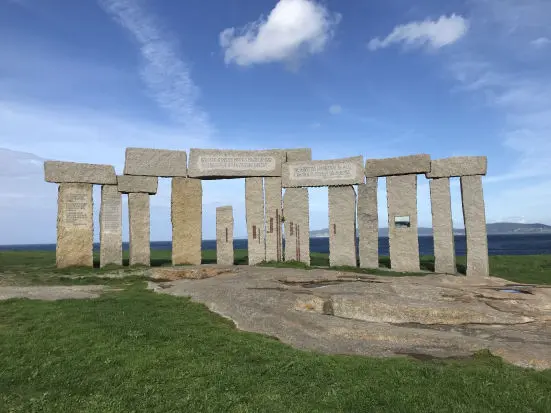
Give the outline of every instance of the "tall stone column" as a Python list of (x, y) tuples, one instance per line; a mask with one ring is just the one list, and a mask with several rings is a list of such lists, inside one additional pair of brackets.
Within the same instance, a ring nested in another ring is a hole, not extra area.
[(266, 260), (264, 216), (264, 200), (263, 179), (254, 177), (245, 179), (246, 215), (246, 219), (248, 239), (248, 265), (255, 265)]
[(118, 190), (117, 185), (103, 185), (101, 191), (100, 228), (100, 268), (110, 264), (118, 265), (122, 265), (122, 217), (121, 194)]
[(330, 186), (328, 190), (329, 216), (329, 234), (330, 266), (351, 266), (355, 267), (357, 265), (356, 250), (356, 194), (353, 186), (340, 186), (336, 187)]
[(378, 255), (378, 203), (377, 198), (378, 178), (367, 178), (366, 183), (358, 185), (358, 215), (359, 237), (359, 259), (361, 268), (379, 268)]
[(172, 231), (172, 265), (187, 264), (201, 265), (202, 217), (202, 184), (200, 179), (176, 177), (172, 179), (171, 211)]
[(430, 190), (433, 232), (435, 263), (435, 272), (439, 273), (456, 274), (455, 251), (451, 205), (450, 183), (449, 178), (430, 179)]
[(265, 211), (266, 245), (266, 261), (282, 261), (283, 252), (282, 251), (282, 186), (281, 177), (264, 177)]
[(310, 265), (309, 225), (309, 196), (307, 188), (286, 188), (283, 200), (284, 205), (285, 247), (285, 261), (298, 261)]
[(150, 266), (150, 201), (149, 194), (145, 193), (128, 193), (129, 223), (129, 265), (141, 265)]
[(414, 272), (420, 270), (417, 213), (417, 175), (387, 176), (387, 192), (389, 240), (391, 267), (393, 270), (403, 272)]
[(216, 242), (217, 264), (222, 265), (234, 265), (234, 260), (233, 237), (234, 227), (233, 210), (232, 206), (225, 206), (216, 208)]
[(464, 222), (465, 226), (467, 249), (467, 275), (489, 276), (488, 244), (487, 237), (485, 210), (485, 206), (483, 194), (482, 179), (480, 175), (462, 176), (460, 179)]
[(82, 266), (93, 267), (93, 205), (92, 184), (82, 183), (60, 183), (58, 190), (58, 206), (57, 229), (56, 262), (58, 268), (62, 268), (74, 266)]

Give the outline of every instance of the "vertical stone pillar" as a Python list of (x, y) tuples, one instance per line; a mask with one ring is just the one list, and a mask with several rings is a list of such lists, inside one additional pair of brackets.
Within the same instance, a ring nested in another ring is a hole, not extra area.
[(201, 265), (202, 217), (202, 184), (200, 179), (173, 177), (172, 182), (171, 209), (172, 233), (172, 265), (187, 264)]
[(430, 179), (430, 190), (434, 249), (435, 261), (435, 272), (439, 273), (456, 274), (455, 250), (452, 217), (451, 202), (450, 183), (449, 178)]
[(462, 199), (463, 213), (465, 227), (467, 248), (467, 275), (489, 276), (488, 247), (484, 199), (483, 195), (482, 180), (480, 175), (464, 176), (460, 177)]
[(378, 177), (366, 178), (366, 183), (358, 185), (358, 215), (359, 237), (359, 259), (361, 268), (379, 268), (378, 255), (378, 203), (377, 199)]
[(286, 188), (283, 200), (284, 205), (285, 247), (285, 261), (297, 261), (310, 265), (309, 225), (309, 194), (307, 188)]
[(118, 190), (117, 185), (103, 185), (101, 191), (100, 228), (100, 268), (109, 264), (122, 265), (122, 217), (121, 194)]
[(149, 194), (145, 193), (128, 193), (129, 224), (129, 265), (141, 265), (150, 266), (150, 201)]
[(217, 264), (222, 265), (234, 265), (233, 235), (234, 229), (233, 211), (232, 206), (225, 206), (216, 208), (216, 240)]
[(329, 234), (330, 266), (351, 266), (355, 267), (357, 265), (356, 250), (356, 194), (353, 186), (341, 186), (337, 187), (328, 187), (329, 217)]
[(407, 175), (389, 176), (386, 178), (387, 182), (387, 192), (389, 240), (391, 266), (392, 270), (404, 272), (414, 272), (420, 270), (417, 212), (417, 175)]
[(82, 266), (93, 267), (93, 203), (92, 184), (74, 183), (60, 183), (58, 190), (58, 206), (57, 229), (56, 260), (56, 264), (58, 268), (62, 268), (74, 266)]
[(266, 260), (265, 247), (264, 207), (264, 201), (263, 178), (245, 178), (246, 215), (246, 219), (248, 239), (248, 265), (255, 265)]
[(266, 177), (264, 181), (265, 207), (266, 248), (266, 261), (282, 261), (283, 254), (282, 249), (282, 184), (281, 177)]

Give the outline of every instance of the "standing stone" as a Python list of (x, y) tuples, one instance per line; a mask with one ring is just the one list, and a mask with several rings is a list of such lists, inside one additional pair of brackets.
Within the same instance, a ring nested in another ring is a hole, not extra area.
[(232, 206), (225, 206), (216, 208), (216, 244), (217, 264), (222, 265), (234, 265), (233, 235), (234, 228), (233, 211)]
[(150, 196), (146, 193), (128, 193), (129, 222), (129, 265), (141, 265), (150, 266)]
[(430, 190), (434, 247), (435, 263), (435, 272), (439, 273), (456, 274), (455, 251), (451, 204), (450, 183), (449, 178), (430, 179)]
[(265, 216), (266, 238), (266, 261), (282, 261), (282, 189), (280, 177), (268, 177), (264, 179), (265, 205)]
[(173, 265), (186, 264), (201, 265), (202, 217), (202, 185), (201, 180), (189, 178), (175, 177), (172, 181), (171, 212), (172, 230), (172, 261)]
[(378, 178), (366, 178), (366, 183), (358, 185), (358, 215), (359, 237), (359, 259), (361, 268), (379, 268), (378, 255), (378, 203), (377, 198)]
[(415, 272), (420, 270), (419, 249), (417, 215), (417, 175), (392, 176), (387, 177), (387, 196), (390, 257), (392, 270), (403, 272)]
[(117, 185), (103, 185), (101, 192), (100, 227), (100, 268), (109, 264), (122, 265), (122, 217), (121, 194), (118, 190)]
[(283, 200), (284, 206), (285, 244), (285, 261), (297, 261), (310, 265), (309, 225), (309, 194), (307, 188), (286, 188)]
[(460, 178), (464, 222), (465, 226), (467, 250), (467, 275), (489, 276), (488, 247), (486, 224), (485, 209), (481, 176), (464, 176)]
[(248, 261), (249, 265), (255, 265), (266, 260), (265, 249), (264, 207), (264, 201), (263, 180), (259, 177), (253, 178), (245, 178), (245, 185), (246, 209), (246, 219), (248, 239)]
[(356, 194), (353, 186), (341, 186), (337, 187), (328, 187), (329, 217), (329, 238), (330, 266), (351, 266), (355, 267), (357, 265), (356, 248)]
[(78, 183), (61, 183), (58, 189), (58, 206), (57, 229), (56, 260), (56, 264), (58, 268), (63, 268), (73, 266), (82, 266), (93, 267), (93, 205), (92, 184)]

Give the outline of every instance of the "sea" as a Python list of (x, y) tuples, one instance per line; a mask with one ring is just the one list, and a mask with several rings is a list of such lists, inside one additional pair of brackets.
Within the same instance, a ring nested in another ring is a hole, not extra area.
[[(530, 255), (551, 254), (551, 234), (515, 234), (493, 235), (488, 235), (488, 243), (489, 255)], [(27, 245), (0, 245), (0, 251), (18, 250), (49, 251), (55, 250), (55, 244), (29, 244)], [(312, 252), (329, 253), (329, 238), (310, 238), (310, 249)], [(419, 249), (421, 255), (433, 255), (433, 238), (430, 236), (419, 236)], [(455, 236), (455, 248), (457, 256), (461, 256), (466, 255), (466, 247), (465, 236)], [(379, 255), (384, 256), (389, 256), (389, 242), (388, 237), (379, 237)], [(153, 250), (166, 250), (171, 249), (172, 245), (170, 241), (155, 241), (150, 243)], [(216, 250), (216, 240), (202, 240), (202, 250)], [(247, 249), (247, 239), (234, 239), (234, 249)], [(123, 243), (123, 249), (128, 249), (128, 243)], [(99, 251), (99, 244), (94, 244), (94, 249)]]

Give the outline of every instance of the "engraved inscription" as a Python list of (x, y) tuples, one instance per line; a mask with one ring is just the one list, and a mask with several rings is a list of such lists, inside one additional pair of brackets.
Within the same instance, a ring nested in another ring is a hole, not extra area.
[(290, 166), (290, 175), (291, 179), (337, 179), (335, 180), (344, 179), (353, 179), (356, 175), (356, 165), (349, 162), (334, 162), (336, 163), (311, 165), (305, 166)]
[(66, 194), (64, 200), (65, 204), (64, 211), (64, 222), (66, 226), (70, 226), (76, 228), (87, 228), (90, 226), (91, 214), (91, 205), (89, 205), (89, 196), (87, 193), (71, 192)]
[(107, 203), (107, 204), (102, 211), (102, 227), (104, 233), (116, 233), (120, 232), (121, 228), (121, 210), (120, 203), (115, 204), (111, 204)]
[(198, 168), (202, 171), (222, 170), (237, 171), (246, 171), (250, 170), (259, 171), (270, 171), (276, 168), (276, 160), (274, 156), (225, 156), (198, 156)]

